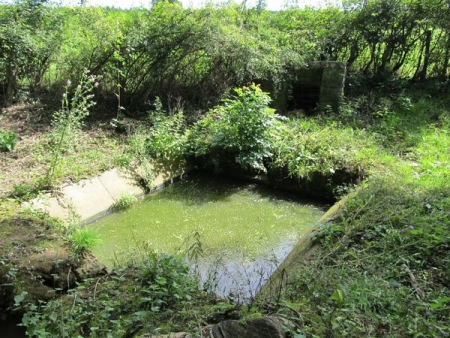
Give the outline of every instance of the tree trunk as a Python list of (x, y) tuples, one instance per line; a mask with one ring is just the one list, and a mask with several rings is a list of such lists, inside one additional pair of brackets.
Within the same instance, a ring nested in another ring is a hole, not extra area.
[(432, 36), (432, 32), (431, 30), (427, 30), (425, 34), (425, 49), (423, 66), (421, 71), (419, 74), (418, 79), (421, 81), (425, 81), (427, 76), (427, 72), (429, 63), (430, 55), (430, 48)]
[(389, 61), (391, 57), (393, 49), (393, 43), (391, 42), (389, 42), (386, 47), (383, 53), (381, 63), (377, 71), (378, 74), (380, 74), (384, 72)]
[(445, 55), (443, 61), (442, 66), (439, 72), (439, 79), (440, 77), (441, 81), (445, 81), (447, 78), (447, 70), (450, 63), (450, 36), (448, 37), (447, 38), (447, 42), (445, 51)]
[(6, 108), (13, 104), (13, 99), (17, 89), (17, 73), (16, 66), (13, 60), (15, 60), (13, 50), (10, 54), (10, 58), (9, 58), (12, 62), (9, 63), (7, 67), (7, 86), (4, 104)]

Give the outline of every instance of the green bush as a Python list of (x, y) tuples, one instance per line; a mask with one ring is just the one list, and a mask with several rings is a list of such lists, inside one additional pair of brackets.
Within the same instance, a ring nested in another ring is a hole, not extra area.
[(7, 131), (3, 130), (0, 129), (0, 151), (12, 151), (17, 143), (18, 141), (18, 135), (15, 133), (11, 131)]
[(23, 317), (22, 323), (26, 328), (28, 336), (37, 337), (128, 337), (139, 336), (144, 333), (159, 334), (180, 331), (198, 330), (200, 323), (204, 323), (207, 311), (214, 306), (211, 302), (222, 303), (199, 289), (197, 283), (189, 277), (188, 270), (182, 260), (176, 257), (149, 253), (139, 262), (129, 263), (127, 268), (117, 268), (109, 274), (99, 279), (89, 279), (80, 284), (77, 289), (71, 290), (65, 296), (43, 303), (28, 305), (28, 310)]
[(163, 110), (161, 100), (157, 98), (154, 111), (150, 112), (149, 117), (152, 125), (146, 142), (147, 149), (152, 156), (165, 159), (183, 157), (185, 153), (186, 144), (189, 133), (185, 128), (185, 121), (183, 113), (180, 109), (174, 113), (169, 115)]
[(271, 100), (268, 94), (264, 92), (254, 84), (249, 87), (235, 88), (236, 95), (231, 98), (223, 99), (221, 104), (210, 110), (205, 117), (195, 124), (191, 132), (190, 139), (191, 151), (194, 156), (209, 157), (210, 163), (218, 167), (222, 158), (232, 157), (239, 166), (244, 169), (255, 169), (263, 172), (267, 170), (264, 162), (271, 156), (275, 142), (282, 127), (281, 116), (277, 115), (274, 110), (269, 107)]
[(190, 299), (190, 295), (196, 292), (198, 285), (189, 276), (189, 269), (180, 258), (164, 254), (151, 253), (141, 262), (141, 299), (140, 297), (141, 306), (154, 312), (159, 312), (170, 307), (174, 304), (185, 301)]

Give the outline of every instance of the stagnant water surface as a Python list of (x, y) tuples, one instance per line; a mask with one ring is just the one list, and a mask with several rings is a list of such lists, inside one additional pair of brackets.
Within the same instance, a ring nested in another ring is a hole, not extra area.
[(315, 224), (323, 213), (323, 208), (301, 201), (296, 195), (283, 193), (268, 187), (246, 182), (233, 180), (213, 175), (195, 174), (186, 179), (149, 196), (137, 203), (129, 210), (109, 215), (93, 224), (103, 242), (93, 250), (95, 255), (110, 268), (115, 262), (124, 263), (133, 255), (143, 254), (148, 249), (169, 253), (187, 253), (196, 256), (189, 261), (192, 273), (221, 296), (227, 296), (231, 293), (240, 298), (252, 297), (292, 249), (297, 240)]

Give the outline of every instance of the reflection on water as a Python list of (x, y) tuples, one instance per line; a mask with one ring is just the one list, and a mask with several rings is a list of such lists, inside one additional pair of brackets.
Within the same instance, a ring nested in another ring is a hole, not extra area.
[(290, 251), (298, 239), (313, 226), (323, 213), (322, 209), (300, 200), (295, 195), (283, 193), (263, 186), (202, 174), (194, 175), (183, 181), (173, 185), (140, 201), (129, 210), (109, 215), (93, 224), (104, 242), (94, 250), (94, 254), (111, 268), (116, 260), (123, 262), (143, 246), (159, 252), (173, 253), (191, 251), (197, 249), (195, 262), (191, 262), (191, 271), (219, 294), (225, 296), (231, 293), (243, 298), (252, 296)]
[(254, 297), (262, 285), (269, 279), (271, 275), (292, 249), (296, 243), (296, 239), (288, 239), (279, 243), (269, 251), (256, 257), (250, 258), (245, 256), (244, 252), (236, 252), (231, 255), (208, 255), (201, 258), (194, 262), (190, 262), (191, 270), (192, 274), (200, 280), (205, 286), (213, 291), (220, 296), (225, 297), (231, 296), (238, 302), (243, 302)]

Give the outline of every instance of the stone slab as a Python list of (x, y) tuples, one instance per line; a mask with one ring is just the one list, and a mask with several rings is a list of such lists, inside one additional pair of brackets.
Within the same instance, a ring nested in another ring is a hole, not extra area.
[[(68, 185), (61, 187), (60, 194), (56, 197), (48, 195), (42, 196), (24, 204), (24, 206), (31, 206), (36, 209), (48, 212), (50, 216), (66, 220), (70, 217), (72, 212), (78, 216), (82, 222), (89, 222), (107, 213), (112, 204), (119, 199), (125, 193), (134, 195), (138, 197), (145, 194), (145, 190), (139, 186), (136, 180), (132, 175), (121, 171), (117, 169), (111, 169), (94, 178), (83, 180), (75, 184)], [(176, 166), (170, 170), (157, 174), (154, 180), (155, 187), (162, 186), (167, 182), (171, 181), (185, 172), (185, 168), (181, 166)]]
[(83, 180), (76, 184), (63, 187), (62, 192), (65, 201), (72, 207), (74, 212), (80, 216), (81, 220), (87, 220), (96, 216), (109, 208), (115, 201), (112, 196), (102, 183), (99, 178), (93, 178), (95, 179)]
[(131, 176), (131, 175), (120, 171), (116, 169), (112, 169), (103, 173), (98, 178), (105, 188), (109, 193), (114, 200), (118, 200), (122, 195), (126, 193), (136, 195), (134, 196), (139, 196), (144, 194), (144, 190), (138, 184)]
[(69, 215), (69, 210), (67, 206), (62, 197), (59, 198), (51, 196), (50, 194), (46, 194), (39, 197), (29, 202), (24, 203), (24, 207), (30, 206), (35, 209), (48, 212), (50, 216), (62, 219), (68, 219)]

